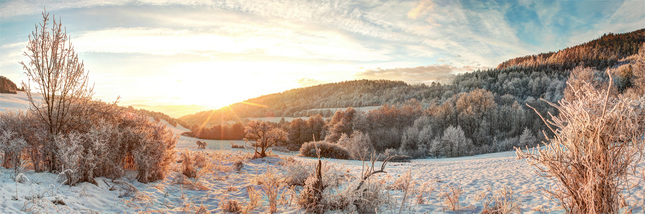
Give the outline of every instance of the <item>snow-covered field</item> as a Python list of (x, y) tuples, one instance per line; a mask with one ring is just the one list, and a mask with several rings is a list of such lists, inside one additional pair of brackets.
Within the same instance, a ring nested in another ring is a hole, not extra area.
[[(17, 94), (3, 94), (5, 93), (0, 94), (0, 113), (5, 112), (12, 112), (24, 110), (29, 108), (29, 101), (27, 96), (25, 92), (19, 91), (18, 90)], [(41, 99), (40, 95), (34, 93), (34, 97), (37, 101)]]
[[(221, 203), (232, 199), (242, 205), (249, 204), (249, 186), (261, 193), (261, 205), (251, 213), (268, 213), (269, 201), (258, 181), (268, 172), (276, 174), (288, 174), (283, 160), (289, 159), (312, 164), (317, 160), (312, 158), (297, 157), (293, 152), (273, 152), (275, 156), (262, 159), (249, 159), (252, 149), (232, 149), (231, 144), (244, 145), (243, 141), (202, 140), (208, 143), (205, 150), (198, 150), (194, 138), (181, 136), (176, 148), (177, 155), (184, 152), (201, 153), (206, 157), (206, 164), (198, 173), (198, 179), (181, 180), (182, 176), (179, 162), (173, 165), (171, 171), (164, 180), (146, 184), (137, 182), (134, 174), (129, 174), (124, 178), (117, 180), (97, 178), (98, 185), (83, 183), (73, 186), (60, 185), (57, 180), (57, 175), (52, 173), (36, 173), (32, 171), (25, 172), (21, 182), (15, 182), (16, 173), (0, 167), (0, 213), (20, 213), (24, 212), (49, 213), (124, 213), (147, 212), (176, 213), (194, 213), (201, 210), (213, 213), (222, 213)], [(540, 190), (553, 187), (554, 181), (536, 175), (533, 168), (528, 165), (526, 161), (517, 159), (514, 152), (498, 153), (458, 158), (432, 159), (420, 159), (405, 163), (391, 163), (384, 169), (388, 173), (374, 175), (372, 179), (381, 180), (384, 187), (392, 186), (396, 180), (408, 173), (412, 176), (412, 185), (407, 194), (400, 190), (387, 190), (391, 203), (382, 206), (379, 212), (398, 213), (405, 194), (406, 200), (403, 213), (479, 213), (484, 207), (484, 203), (498, 190), (506, 186), (511, 188), (522, 213), (562, 213), (563, 211)], [(324, 159), (322, 163), (349, 177), (359, 178), (364, 162), (346, 160)], [(298, 207), (292, 195), (284, 188), (279, 197), (283, 200), (278, 205), (278, 213), (305, 213), (304, 209)], [(459, 186), (464, 190), (459, 199), (460, 209), (456, 212), (449, 209), (441, 195), (448, 192), (449, 187)], [(645, 196), (644, 184), (639, 184), (626, 200), (629, 205), (636, 205), (633, 213), (642, 213)], [(2, 94), (0, 98), (0, 111), (20, 109), (24, 100)], [(177, 134), (187, 130), (181, 127), (177, 128), (167, 125)], [(239, 171), (234, 168), (236, 161), (240, 161), (243, 165)], [(642, 178), (632, 178), (632, 181), (642, 181)], [(130, 183), (137, 190), (131, 189)]]

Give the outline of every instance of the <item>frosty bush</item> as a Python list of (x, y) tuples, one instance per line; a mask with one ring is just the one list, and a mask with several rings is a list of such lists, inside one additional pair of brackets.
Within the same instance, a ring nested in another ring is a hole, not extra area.
[(138, 173), (137, 180), (144, 183), (155, 181), (163, 178), (168, 170), (170, 164), (174, 158), (174, 148), (178, 138), (169, 130), (163, 125), (151, 121), (147, 118), (132, 115), (134, 117), (130, 123), (131, 127), (126, 132), (126, 141), (131, 149), (131, 154), (134, 159)]
[(315, 142), (310, 142), (303, 144), (300, 150), (300, 155), (307, 157), (317, 157), (316, 150), (319, 149), (320, 151), (320, 157), (340, 159), (350, 159), (350, 154), (347, 149), (337, 144), (333, 143), (329, 143), (324, 141), (319, 142), (313, 141)]
[(611, 79), (607, 88), (597, 88), (594, 83), (583, 79), (577, 79), (577, 69), (573, 69), (571, 79), (576, 84), (570, 84), (567, 90), (569, 96), (556, 104), (551, 104), (559, 110), (560, 114), (545, 122), (555, 135), (544, 148), (538, 147), (526, 152), (517, 149), (518, 157), (527, 159), (530, 164), (537, 168), (542, 176), (554, 178), (557, 182), (557, 189), (547, 190), (562, 206), (569, 213), (618, 213), (620, 206), (621, 191), (632, 188), (627, 184), (627, 177), (636, 173), (636, 163), (642, 156), (645, 131), (645, 98), (641, 96), (639, 100), (634, 100), (621, 95), (615, 95)]
[(94, 177), (104, 177), (114, 179), (122, 176), (126, 168), (139, 170), (139, 181), (146, 182), (161, 179), (173, 157), (173, 149), (177, 139), (164, 125), (153, 122), (146, 117), (130, 113), (115, 104), (109, 104), (97, 101), (86, 101), (84, 108), (77, 108), (65, 127), (65, 131), (50, 138), (46, 127), (30, 112), (22, 114), (18, 113), (8, 113), (0, 114), (0, 151), (4, 157), (3, 166), (7, 168), (15, 168), (21, 165), (24, 160), (20, 157), (28, 157), (35, 171), (42, 171), (63, 172), (65, 183), (72, 185), (79, 182), (88, 182), (95, 183)]
[(20, 113), (7, 112), (9, 113), (0, 114), (0, 151), (3, 155), (2, 166), (6, 168), (11, 168), (18, 171), (23, 161), (21, 157), (23, 153), (30, 154), (38, 153), (35, 146), (42, 145), (42, 140), (43, 132), (39, 130), (38, 122), (32, 114), (28, 113), (24, 114)]
[(351, 159), (358, 160), (374, 152), (374, 148), (370, 139), (369, 135), (363, 133), (359, 131), (354, 131), (349, 138), (346, 134), (342, 134), (337, 144), (347, 149), (348, 152)]

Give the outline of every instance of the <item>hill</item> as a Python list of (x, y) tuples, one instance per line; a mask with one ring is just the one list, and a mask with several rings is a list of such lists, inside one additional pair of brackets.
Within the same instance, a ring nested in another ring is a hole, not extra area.
[(0, 93), (5, 93), (16, 94), (17, 92), (17, 85), (7, 78), (3, 76), (0, 76)]
[(645, 29), (641, 29), (629, 33), (619, 34), (608, 33), (595, 40), (571, 47), (555, 52), (544, 53), (515, 58), (504, 62), (498, 65), (497, 69), (502, 69), (514, 67), (549, 68), (549, 69), (564, 70), (571, 69), (577, 66), (582, 65), (589, 67), (595, 67), (598, 69), (602, 69), (613, 66), (621, 59), (625, 57), (637, 54), (642, 45), (645, 40)]
[[(593, 67), (600, 70), (617, 66), (626, 63), (625, 59), (642, 51), (645, 40), (645, 28), (632, 32), (621, 34), (607, 34), (595, 40), (558, 51), (514, 58), (500, 64), (497, 68), (486, 70), (479, 70), (458, 75), (448, 84), (411, 85), (401, 81), (379, 80), (357, 80), (325, 84), (303, 88), (299, 88), (246, 100), (221, 109), (205, 111), (180, 117), (187, 124), (198, 125), (206, 125), (222, 124), (228, 121), (240, 121), (247, 117), (305, 117), (317, 114), (329, 117), (339, 108), (375, 106), (402, 103), (413, 98), (421, 102), (423, 106), (439, 105), (461, 93), (482, 89), (493, 92), (496, 102), (509, 105), (515, 102), (520, 106), (541, 98), (555, 103), (562, 98), (570, 70), (578, 66)], [(621, 90), (631, 86), (638, 77), (629, 70), (619, 75), (622, 82)]]
[(327, 116), (331, 116), (337, 108), (345, 108), (349, 106), (357, 107), (378, 106), (384, 104), (401, 102), (412, 97), (407, 96), (399, 96), (416, 90), (414, 88), (419, 86), (413, 86), (401, 81), (379, 80), (354, 80), (335, 83), (331, 83), (289, 90), (284, 92), (266, 95), (254, 98), (219, 109), (199, 112), (195, 114), (180, 117), (180, 120), (190, 124), (219, 124), (228, 121), (238, 121), (241, 119), (251, 117), (293, 117), (308, 116), (320, 113)]

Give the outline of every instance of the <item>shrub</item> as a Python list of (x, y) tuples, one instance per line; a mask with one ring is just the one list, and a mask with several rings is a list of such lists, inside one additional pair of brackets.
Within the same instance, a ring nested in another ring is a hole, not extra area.
[(337, 144), (345, 148), (346, 148), (349, 153), (351, 159), (358, 160), (374, 152), (374, 148), (370, 139), (369, 135), (363, 133), (359, 131), (354, 131), (349, 138), (346, 134), (342, 134)]
[(240, 213), (242, 209), (238, 202), (235, 200), (225, 200), (220, 204), (220, 208), (221, 208), (223, 212), (230, 213)]
[(319, 141), (313, 141), (315, 142), (310, 142), (303, 144), (300, 150), (300, 155), (307, 157), (317, 157), (316, 152), (317, 149), (320, 150), (320, 157), (328, 158), (343, 159), (349, 159), (350, 155), (348, 151), (343, 147), (339, 145), (334, 143), (330, 143), (323, 141), (317, 142)]
[(178, 138), (169, 130), (163, 125), (154, 123), (146, 118), (140, 117), (137, 120), (138, 124), (129, 136), (134, 137), (133, 146), (135, 147), (132, 153), (138, 171), (137, 178), (138, 181), (145, 183), (163, 179), (167, 171), (170, 164), (174, 158), (174, 148)]
[(25, 119), (24, 115), (20, 113), (6, 113), (4, 114), (0, 114), (0, 150), (3, 154), (2, 166), (6, 168), (14, 169), (14, 172), (17, 174), (20, 170), (22, 163), (21, 157), (24, 149), (27, 145), (27, 143), (21, 134), (25, 127), (21, 122)]
[(618, 213), (620, 205), (621, 192), (634, 187), (627, 185), (628, 177), (636, 172), (636, 161), (642, 157), (645, 131), (645, 99), (641, 95), (640, 100), (630, 99), (621, 95), (612, 95), (613, 88), (611, 79), (607, 88), (597, 89), (593, 83), (583, 79), (577, 79), (577, 71), (573, 70), (570, 80), (576, 84), (569, 84), (568, 92), (568, 98), (551, 105), (557, 108), (561, 114), (548, 121), (544, 121), (555, 135), (544, 148), (538, 147), (530, 151), (517, 150), (517, 157), (527, 159), (530, 164), (536, 167), (541, 176), (553, 178), (557, 181), (557, 189), (547, 190), (562, 206), (569, 213)]

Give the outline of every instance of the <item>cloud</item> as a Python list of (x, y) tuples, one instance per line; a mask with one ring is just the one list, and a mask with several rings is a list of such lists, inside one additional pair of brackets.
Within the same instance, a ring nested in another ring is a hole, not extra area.
[(310, 59), (368, 61), (377, 60), (389, 60), (388, 51), (365, 47), (353, 39), (332, 31), (311, 31), (288, 28), (281, 28), (275, 25), (271, 28), (258, 25), (234, 25), (234, 26), (215, 28), (211, 30), (201, 30), (158, 28), (113, 28), (81, 33), (73, 39), (77, 52), (130, 53), (139, 53), (155, 55), (193, 54), (213, 56), (233, 54), (250, 54), (268, 57), (280, 57)]
[(428, 0), (420, 0), (416, 7), (411, 10), (407, 13), (407, 16), (412, 19), (417, 19), (419, 16), (424, 14), (430, 11), (434, 7), (434, 3), (432, 1)]
[(414, 67), (382, 69), (373, 69), (360, 72), (355, 75), (357, 79), (382, 79), (401, 80), (413, 84), (427, 83), (435, 81), (444, 82), (450, 80), (454, 77), (454, 74), (458, 69), (449, 65), (444, 64), (442, 65), (434, 65)]
[(45, 8), (49, 11), (53, 11), (65, 9), (76, 8), (86, 8), (99, 6), (118, 5), (123, 5), (129, 2), (129, 0), (53, 0), (44, 2), (40, 1), (3, 1), (0, 5), (0, 18), (4, 18), (8, 17), (41, 13), (43, 8)]
[(302, 79), (298, 79), (297, 82), (300, 86), (301, 87), (305, 87), (317, 85), (325, 83), (326, 82), (314, 79), (306, 78), (300, 78)]

